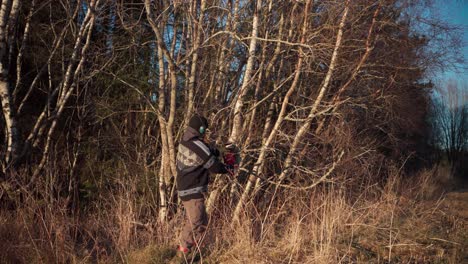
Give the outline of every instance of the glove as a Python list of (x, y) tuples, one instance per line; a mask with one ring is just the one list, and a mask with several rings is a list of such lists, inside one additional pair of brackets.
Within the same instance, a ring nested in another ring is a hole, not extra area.
[(218, 149), (216, 148), (212, 149), (211, 148), (211, 152), (214, 156), (219, 157), (220, 155), (220, 153)]
[(220, 155), (220, 151), (216, 148), (217, 147), (213, 145), (209, 145), (210, 152), (216, 157), (219, 157)]

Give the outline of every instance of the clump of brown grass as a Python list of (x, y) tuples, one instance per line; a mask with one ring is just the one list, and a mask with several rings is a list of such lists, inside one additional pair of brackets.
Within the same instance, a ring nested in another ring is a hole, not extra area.
[(38, 201), (33, 196), (28, 193), (23, 193), (23, 200), (21, 204), (16, 205), (15, 210), (1, 210), (0, 217), (2, 224), (0, 227), (1, 247), (4, 253), (0, 257), (0, 262), (10, 263), (17, 262), (24, 263), (47, 262), (64, 262), (73, 258), (70, 254), (74, 250), (72, 234), (75, 229), (75, 220), (67, 214), (66, 206), (63, 200), (57, 199), (42, 200)]
[(39, 195), (25, 190), (20, 190), (17, 200), (9, 200), (10, 209), (4, 208), (0, 209), (0, 247), (4, 250), (0, 255), (0, 263), (53, 263), (100, 262), (104, 263), (127, 262), (131, 252), (146, 245), (157, 243), (161, 245), (165, 244), (174, 237), (168, 226), (157, 222), (152, 218), (150, 210), (145, 210), (149, 205), (139, 198), (136, 186), (136, 181), (129, 180), (119, 182), (116, 189), (99, 194), (102, 198), (88, 205), (85, 211), (73, 211), (65, 199), (61, 197), (55, 198), (47, 189)]

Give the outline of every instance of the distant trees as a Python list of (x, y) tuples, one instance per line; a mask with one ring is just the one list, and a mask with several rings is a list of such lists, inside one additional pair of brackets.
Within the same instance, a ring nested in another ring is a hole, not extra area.
[(452, 79), (447, 82), (445, 86), (439, 87), (434, 95), (433, 114), (433, 130), (435, 143), (437, 148), (441, 149), (448, 161), (452, 167), (452, 173), (461, 172), (463, 163), (466, 162), (468, 151), (468, 88), (466, 84), (462, 84), (457, 81)]

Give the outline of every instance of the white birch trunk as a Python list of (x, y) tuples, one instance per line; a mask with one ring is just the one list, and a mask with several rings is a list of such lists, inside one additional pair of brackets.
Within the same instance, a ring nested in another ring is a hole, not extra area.
[[(12, 13), (15, 11), (11, 11), (12, 0), (3, 0), (1, 4), (0, 13), (0, 98), (2, 107), (2, 111), (5, 121), (5, 139), (6, 146), (4, 158), (2, 162), (2, 171), (4, 174), (12, 158), (16, 155), (18, 145), (16, 131), (17, 131), (14, 106), (12, 99), (8, 77), (8, 70), (7, 66), (8, 62), (6, 62), (5, 55), (7, 54), (8, 44), (7, 26), (8, 26), (10, 19), (10, 12)], [(5, 61), (7, 65), (3, 65)], [(15, 1), (16, 5), (17, 1)]]
[(159, 110), (158, 119), (160, 125), (161, 145), (162, 149), (161, 154), (161, 161), (159, 173), (159, 194), (160, 202), (159, 221), (164, 222), (167, 216), (167, 191), (166, 184), (167, 174), (169, 173), (167, 163), (167, 156), (169, 155), (167, 133), (167, 126), (165, 117), (163, 115), (165, 107), (165, 90), (164, 92), (165, 85), (164, 62), (162, 49), (158, 45), (159, 75), (158, 110)]
[[(166, 126), (167, 142), (167, 146), (168, 150), (167, 154), (169, 157), (168, 161), (169, 163), (169, 171), (165, 172), (168, 177), (166, 182), (169, 182), (170, 174), (175, 175), (176, 173), (175, 154), (175, 150), (173, 134), (173, 125), (175, 118), (176, 96), (177, 81), (176, 70), (176, 64), (171, 54), (167, 48), (160, 30), (153, 17), (150, 0), (145, 0), (145, 9), (148, 21), (155, 35), (157, 42), (158, 46), (161, 50), (169, 65), (169, 72), (171, 80), (171, 93), (169, 115)], [(164, 75), (164, 71), (159, 73)]]
[(249, 48), (249, 56), (247, 61), (246, 70), (245, 70), (242, 84), (238, 92), (237, 99), (234, 108), (234, 116), (233, 127), (228, 141), (234, 143), (238, 143), (241, 132), (242, 126), (242, 109), (244, 102), (244, 97), (246, 94), (248, 89), (247, 88), (250, 82), (255, 55), (255, 51), (257, 43), (258, 29), (258, 18), (260, 10), (261, 10), (262, 2), (261, 0), (257, 0), (253, 17), (252, 31), (250, 43)]
[[(173, 134), (175, 117), (176, 107), (177, 80), (176, 73), (176, 69), (174, 64), (170, 64), (171, 87), (170, 100), (170, 109), (169, 116), (166, 129), (167, 129), (168, 146), (169, 154), (169, 167), (170, 171), (169, 172), (173, 175), (168, 175), (175, 177), (177, 173), (176, 169), (175, 148), (174, 136)], [(169, 185), (170, 177), (166, 178), (166, 183)]]
[(16, 121), (13, 110), (12, 103), (12, 99), (9, 92), (9, 85), (8, 81), (1, 78), (0, 81), (0, 97), (2, 106), (2, 110), (5, 121), (6, 143), (6, 148), (4, 158), (2, 171), (5, 172), (6, 168), (11, 160), (15, 157), (17, 150), (18, 145), (17, 138), (17, 132)]
[(162, 149), (161, 154), (161, 161), (159, 171), (159, 221), (164, 222), (167, 218), (167, 201), (168, 197), (166, 184), (169, 180), (171, 171), (170, 164), (170, 157), (168, 131), (170, 130), (168, 127), (168, 123), (164, 115), (165, 109), (165, 89), (166, 83), (165, 79), (166, 71), (164, 65), (164, 55), (169, 60), (171, 59), (170, 54), (161, 39), (162, 38), (158, 26), (154, 20), (151, 11), (151, 1), (147, 0), (145, 2), (145, 9), (148, 20), (154, 32), (157, 41), (159, 72), (158, 104), (158, 121), (160, 126), (161, 144)]
[(167, 187), (165, 181), (165, 177), (164, 177), (167, 166), (165, 166), (166, 164), (166, 159), (164, 156), (164, 152), (162, 152), (161, 157), (161, 162), (159, 170), (159, 177), (158, 181), (159, 193), (159, 211), (158, 215), (159, 219), (158, 220), (162, 223), (166, 222), (167, 216), (168, 207), (167, 198)]

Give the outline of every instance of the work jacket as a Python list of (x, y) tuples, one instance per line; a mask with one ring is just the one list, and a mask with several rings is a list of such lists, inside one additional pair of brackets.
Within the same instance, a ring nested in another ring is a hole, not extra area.
[(206, 143), (201, 140), (201, 134), (193, 128), (188, 127), (183, 136), (178, 148), (177, 161), (177, 178), (176, 178), (179, 197), (184, 201), (192, 199), (203, 198), (205, 193), (208, 191), (209, 173), (226, 173), (228, 172), (224, 164), (220, 162), (217, 156), (219, 152), (215, 149), (210, 148)]

